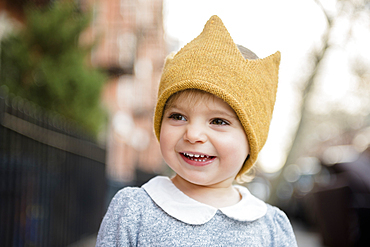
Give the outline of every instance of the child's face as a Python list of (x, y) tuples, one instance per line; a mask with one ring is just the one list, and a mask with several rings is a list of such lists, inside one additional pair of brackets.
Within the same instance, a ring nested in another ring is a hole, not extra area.
[(246, 135), (242, 126), (232, 108), (221, 99), (212, 95), (207, 95), (210, 97), (203, 97), (199, 94), (194, 97), (198, 104), (192, 104), (192, 101), (182, 95), (179, 96), (164, 112), (160, 136), (160, 148), (165, 161), (182, 179), (193, 184), (206, 186), (223, 185), (228, 186), (232, 183), (242, 166), (248, 154), (249, 147)]

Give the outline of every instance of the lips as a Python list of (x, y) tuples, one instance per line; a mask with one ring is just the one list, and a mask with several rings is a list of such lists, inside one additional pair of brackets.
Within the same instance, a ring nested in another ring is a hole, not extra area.
[(211, 156), (203, 154), (197, 154), (193, 153), (181, 152), (180, 154), (185, 161), (191, 165), (200, 166), (202, 166), (210, 164), (216, 157), (217, 156)]

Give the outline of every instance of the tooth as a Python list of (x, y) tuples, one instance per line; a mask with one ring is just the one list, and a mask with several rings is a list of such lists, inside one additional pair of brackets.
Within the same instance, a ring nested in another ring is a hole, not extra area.
[(195, 155), (191, 154), (188, 154), (189, 157), (193, 157)]
[(200, 155), (201, 158), (204, 158), (204, 155)]
[(200, 156), (196, 154), (194, 156), (197, 158)]
[(198, 161), (198, 159), (195, 159), (193, 160)]

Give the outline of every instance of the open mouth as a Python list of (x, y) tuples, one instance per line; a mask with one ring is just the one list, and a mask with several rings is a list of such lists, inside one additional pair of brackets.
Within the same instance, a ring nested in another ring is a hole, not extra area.
[(183, 152), (185, 153), (180, 153), (184, 158), (192, 161), (199, 162), (205, 162), (210, 161), (216, 158), (216, 156), (210, 156), (201, 154), (197, 154), (187, 153)]

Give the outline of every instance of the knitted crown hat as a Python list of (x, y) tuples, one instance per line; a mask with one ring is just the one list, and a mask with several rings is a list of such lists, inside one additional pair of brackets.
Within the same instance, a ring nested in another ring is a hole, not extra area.
[(278, 80), (278, 73), (280, 61), (280, 51), (263, 59), (248, 60), (243, 57), (220, 18), (213, 15), (206, 24), (201, 34), (185, 46), (173, 56), (168, 56), (164, 66), (159, 86), (158, 97), (154, 118), (154, 128), (157, 139), (160, 140), (160, 132), (164, 108), (169, 97), (177, 92), (189, 89), (198, 89), (215, 95), (222, 99), (231, 106), (237, 115), (246, 133), (250, 148), (249, 157), (237, 175), (240, 176), (247, 172), (255, 163), (259, 153), (266, 141), (275, 102)]

